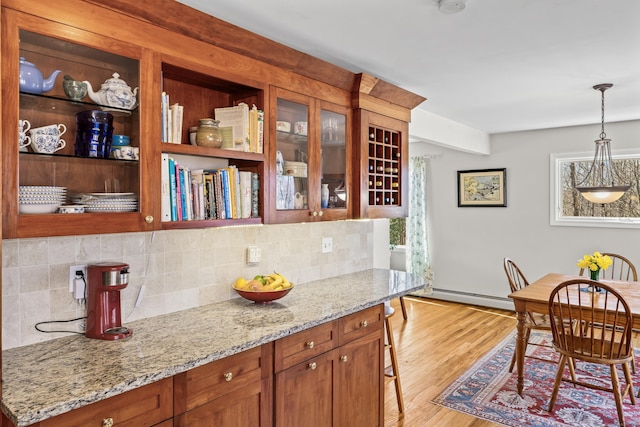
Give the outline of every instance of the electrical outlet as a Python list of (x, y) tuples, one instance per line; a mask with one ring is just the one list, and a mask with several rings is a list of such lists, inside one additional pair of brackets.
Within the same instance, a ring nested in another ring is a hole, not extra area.
[(332, 251), (332, 237), (326, 237), (322, 238), (322, 253), (331, 253)]
[(257, 246), (248, 246), (246, 259), (247, 264), (255, 264), (260, 262), (261, 260), (261, 251), (259, 247)]
[(74, 293), (75, 289), (75, 285), (74, 281), (76, 277), (76, 271), (82, 271), (86, 283), (87, 279), (87, 265), (85, 264), (82, 265), (73, 265), (69, 267), (69, 292)]

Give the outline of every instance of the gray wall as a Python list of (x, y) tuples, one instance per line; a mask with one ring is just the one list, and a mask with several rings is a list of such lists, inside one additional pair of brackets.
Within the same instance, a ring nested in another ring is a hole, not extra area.
[[(550, 153), (594, 152), (594, 141), (600, 132), (600, 125), (539, 130), (491, 135), (491, 156), (480, 156), (421, 142), (410, 144), (410, 156), (432, 154), (428, 189), (429, 211), (431, 226), (431, 250), (435, 289), (506, 298), (508, 286), (502, 265), (503, 256), (512, 257), (532, 282), (548, 272), (577, 274), (576, 262), (583, 255), (597, 250), (620, 253), (640, 267), (640, 229), (595, 228), (550, 226), (549, 216), (550, 206)], [(483, 169), (507, 167), (507, 208), (457, 208), (457, 170)], [(634, 148), (640, 150), (640, 121), (606, 123), (607, 136), (612, 139), (612, 151)]]

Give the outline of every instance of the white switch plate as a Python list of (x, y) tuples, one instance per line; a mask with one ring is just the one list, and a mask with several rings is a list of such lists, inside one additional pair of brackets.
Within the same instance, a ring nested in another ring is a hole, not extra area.
[(247, 264), (255, 264), (260, 262), (261, 260), (261, 251), (259, 247), (257, 246), (249, 246), (247, 249)]
[(332, 237), (324, 237), (322, 240), (322, 253), (331, 253), (332, 251)]

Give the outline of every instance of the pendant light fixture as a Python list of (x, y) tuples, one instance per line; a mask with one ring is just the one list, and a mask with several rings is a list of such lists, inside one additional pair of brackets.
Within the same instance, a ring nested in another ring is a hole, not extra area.
[(606, 134), (604, 130), (604, 92), (613, 86), (610, 82), (593, 86), (592, 88), (601, 92), (601, 132), (598, 139), (594, 141), (596, 145), (594, 159), (586, 177), (575, 187), (585, 199), (593, 203), (602, 204), (610, 203), (619, 199), (630, 187), (630, 185), (620, 185), (621, 180), (612, 161), (610, 144), (611, 140), (606, 138)]

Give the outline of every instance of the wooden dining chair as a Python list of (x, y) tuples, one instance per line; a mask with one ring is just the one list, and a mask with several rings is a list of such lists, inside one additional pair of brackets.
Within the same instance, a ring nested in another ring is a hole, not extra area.
[[(630, 260), (621, 255), (613, 253), (602, 253), (603, 256), (610, 256), (612, 263), (607, 270), (600, 270), (599, 280), (613, 280), (632, 281), (637, 282), (638, 280), (636, 268)], [(578, 275), (582, 276), (589, 277), (589, 273), (588, 269), (581, 268)], [(631, 362), (632, 372), (636, 374), (635, 360), (635, 356)]]
[[(609, 256), (613, 263), (605, 270), (601, 270), (598, 278), (603, 279), (629, 281), (638, 281), (637, 272), (633, 263), (624, 256), (612, 253), (602, 253), (603, 256)], [(589, 273), (588, 269), (582, 268), (579, 271), (579, 275), (582, 276), (589, 277)]]
[[(556, 361), (537, 357), (530, 355), (526, 355), (526, 350), (529, 344), (545, 347), (553, 348), (553, 346), (544, 344), (532, 343), (529, 342), (530, 334), (532, 330), (537, 330), (551, 332), (551, 325), (548, 314), (542, 313), (527, 312), (525, 322), (525, 357), (526, 357), (556, 364)], [(512, 293), (517, 291), (529, 285), (529, 283), (519, 267), (510, 258), (505, 257), (503, 262), (505, 272), (509, 282), (510, 288)], [(508, 372), (512, 372), (516, 361), (515, 349)], [(570, 366), (573, 367), (572, 363)]]
[[(552, 412), (561, 382), (563, 381), (593, 389), (612, 392), (614, 395), (620, 426), (624, 426), (623, 400), (628, 394), (631, 402), (635, 406), (635, 400), (630, 365), (632, 358), (632, 313), (625, 299), (612, 288), (606, 284), (585, 279), (574, 279), (560, 283), (551, 293), (549, 299), (549, 310), (554, 346), (560, 357), (553, 390), (549, 404), (549, 412)], [(608, 365), (611, 379), (611, 388), (600, 385), (593, 381), (578, 380), (574, 377), (564, 379), (564, 370), (569, 360), (579, 360), (590, 363)], [(616, 368), (619, 364), (624, 372), (625, 384), (621, 387)], [(586, 291), (589, 286), (598, 286), (603, 291), (599, 293)], [(572, 328), (566, 328), (567, 323), (576, 325)]]

